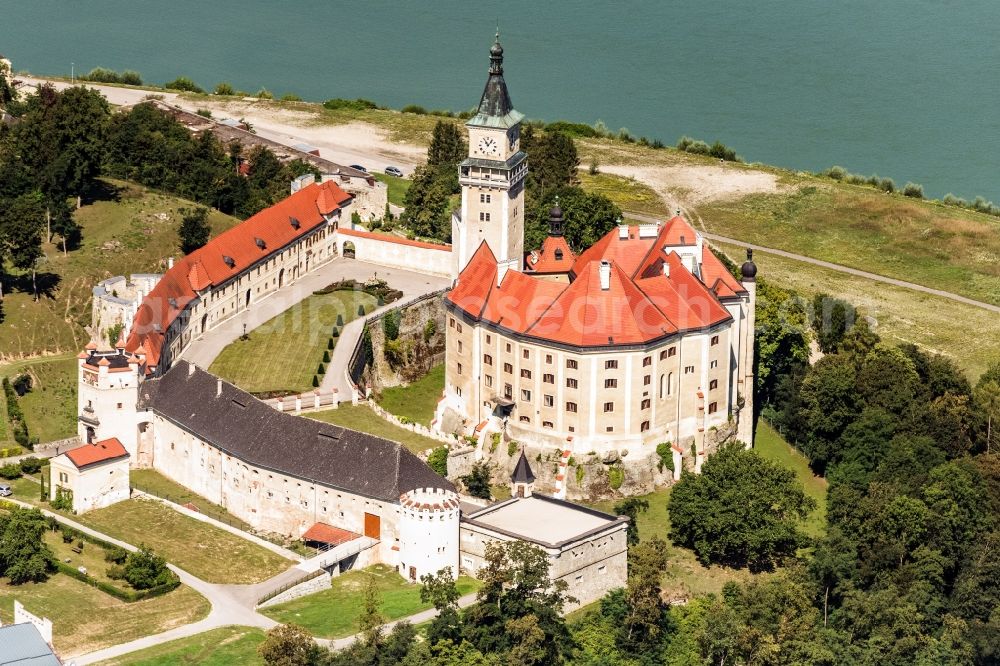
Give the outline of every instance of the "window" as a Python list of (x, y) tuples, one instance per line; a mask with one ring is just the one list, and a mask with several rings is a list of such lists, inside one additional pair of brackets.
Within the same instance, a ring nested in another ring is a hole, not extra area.
[(463, 370), (462, 365), (461, 363), (457, 363), (457, 372), (458, 374), (462, 374)]
[(614, 431), (614, 427), (612, 426), (607, 426), (606, 428), (606, 432), (610, 433)]
[(647, 367), (651, 365), (652, 361), (652, 357), (651, 356), (647, 356), (643, 358), (642, 367)]
[(123, 403), (119, 402), (118, 404), (117, 402), (117, 409), (119, 409), (119, 410), (123, 408)]
[(708, 413), (711, 414), (716, 413), (718, 408), (717, 403), (718, 402), (711, 402), (708, 407)]
[(456, 329), (458, 333), (461, 333), (462, 331), (462, 327), (461, 323), (457, 323), (456, 325)]
[(690, 374), (694, 372), (695, 368), (694, 366), (686, 366), (684, 369), (684, 374)]
[(485, 365), (493, 366), (493, 359), (491, 355), (485, 354), (484, 353), (483, 361)]
[(567, 369), (577, 369), (578, 367), (578, 363), (576, 360), (572, 359), (567, 359), (566, 364)]
[(546, 354), (545, 357), (545, 363), (547, 364), (551, 364), (553, 360), (553, 358), (551, 354)]
[(489, 194), (481, 194), (480, 197), (480, 202), (483, 203), (491, 203), (491, 195)]
[(712, 390), (717, 389), (718, 385), (718, 380), (714, 379), (710, 381), (709, 386), (709, 390)]
[(573, 389), (577, 388), (578, 384), (577, 380), (574, 378), (567, 378), (566, 383), (567, 388), (571, 388)]
[(566, 411), (569, 413), (576, 413), (577, 411), (577, 404), (574, 402), (567, 402), (566, 405)]
[(490, 375), (485, 375), (485, 384), (488, 388), (493, 386), (493, 377)]
[(454, 328), (456, 323), (454, 318), (451, 318), (449, 321), (449, 327)]
[(529, 359), (530, 355), (529, 354), (529, 350), (527, 349), (523, 349), (522, 351), (522, 355), (523, 359)]
[(659, 360), (665, 360), (667, 357), (667, 352), (668, 351), (665, 350), (661, 351), (659, 356)]
[(617, 369), (618, 367), (618, 361), (616, 360), (607, 360), (605, 363), (605, 369)]
[(718, 345), (719, 341), (719, 337), (719, 335), (712, 336), (710, 343), (712, 347)]
[(651, 404), (651, 403), (650, 399), (646, 398), (641, 401), (641, 409), (649, 409)]
[(504, 389), (504, 394), (505, 398), (510, 399), (512, 398), (512, 385), (508, 383), (509, 384), (505, 384)]
[(530, 390), (525, 389), (521, 389), (521, 400), (524, 401), (530, 401), (531, 399), (531, 394)]
[(522, 368), (520, 371), (520, 376), (521, 378), (530, 379), (531, 377), (531, 371), (527, 369)]
[(484, 212), (480, 212), (479, 217), (480, 221), (483, 222), (489, 222), (490, 220), (490, 213)]
[(543, 421), (542, 425), (546, 428), (552, 428), (554, 427), (552, 422), (550, 421)]
[(504, 363), (503, 369), (505, 373), (512, 373), (513, 369), (513, 367), (511, 363)]
[(457, 350), (459, 353), (462, 352), (463, 348), (463, 344), (461, 340), (458, 340), (457, 343)]
[(650, 426), (650, 422), (648, 421), (643, 421), (640, 425), (640, 432), (644, 432), (648, 431)]
[(718, 361), (716, 360), (712, 360), (710, 363), (710, 368), (717, 368), (718, 364)]
[(554, 384), (554, 375), (552, 374), (543, 374), (543, 382), (546, 383), (550, 384)]
[(487, 334), (486, 337), (486, 343), (489, 344), (490, 344), (492, 339), (491, 336), (492, 335)]
[(651, 375), (645, 375), (643, 381), (643, 386), (647, 386), (651, 384)]
[(554, 407), (554, 396), (545, 394), (543, 398), (544, 406), (549, 407)]
[(60, 472), (59, 476), (60, 482), (68, 482), (68, 474), (64, 472)]
[(605, 402), (603, 407), (603, 411), (606, 413), (613, 412), (614, 410), (614, 402)]
[(510, 343), (506, 343), (505, 347), (505, 351), (508, 353), (512, 352), (511, 351), (511, 345)]
[(604, 386), (606, 388), (617, 388), (617, 379), (613, 378), (605, 379)]
[(521, 422), (530, 423), (530, 419), (527, 415), (523, 415), (519, 417), (519, 421)]

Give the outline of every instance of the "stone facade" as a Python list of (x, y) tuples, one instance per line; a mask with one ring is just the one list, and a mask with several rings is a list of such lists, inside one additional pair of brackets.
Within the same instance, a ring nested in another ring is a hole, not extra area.
[(128, 337), (138, 307), (144, 298), (155, 286), (161, 276), (157, 274), (133, 274), (129, 277), (117, 276), (99, 282), (93, 289), (91, 339), (102, 349), (112, 349), (117, 340), (109, 339), (109, 331), (120, 324), (124, 337)]

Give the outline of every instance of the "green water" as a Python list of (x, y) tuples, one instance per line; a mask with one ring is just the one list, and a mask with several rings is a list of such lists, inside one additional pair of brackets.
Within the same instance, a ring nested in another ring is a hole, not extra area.
[(464, 110), (477, 102), (487, 67), (487, 53), (498, 18), (503, 31), (507, 76), (515, 106), (532, 118), (595, 121), (673, 143), (681, 134), (728, 143), (747, 159), (814, 171), (837, 163), (855, 171), (923, 183), (929, 195), (982, 195), (1000, 201), (999, 87), (996, 80), (1000, 43), (993, 35), (1000, 13), (997, 0), (881, 0), (759, 0), (755, 2), (545, 2), (517, 0), (489, 5), (451, 0), (343, 2), (331, 0), (270, 1), (0, 0), (0, 49), (19, 68), (38, 73), (67, 75), (97, 66), (138, 69), (147, 81), (162, 82), (184, 73), (207, 88), (224, 79), (243, 89), (295, 93), (307, 99), (362, 96), (396, 107), (411, 103)]

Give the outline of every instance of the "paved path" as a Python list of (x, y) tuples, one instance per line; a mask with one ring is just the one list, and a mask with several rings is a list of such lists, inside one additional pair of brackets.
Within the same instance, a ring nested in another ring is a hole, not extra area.
[[(783, 257), (809, 264), (895, 286), (912, 290), (955, 301), (994, 312), (1000, 313), (1000, 306), (976, 300), (957, 294), (853, 268), (778, 249), (748, 243), (744, 241), (702, 231), (702, 236), (715, 241), (748, 247), (756, 251)], [(662, 218), (630, 212), (623, 213), (629, 218), (648, 223), (662, 223)]]
[[(246, 309), (203, 334), (191, 344), (181, 355), (185, 360), (207, 369), (224, 348), (239, 338), (245, 330), (249, 332), (308, 297), (315, 291), (339, 280), (352, 279), (362, 282), (376, 276), (387, 281), (392, 287), (403, 291), (405, 300), (445, 287), (450, 283), (449, 279), (424, 275), (404, 270), (389, 268), (351, 259), (337, 258), (308, 273), (295, 282), (254, 302)], [(348, 355), (353, 348), (361, 328), (352, 340), (346, 326), (337, 342), (332, 360), (324, 379), (323, 389), (341, 388), (341, 399), (350, 399), (350, 390), (333, 384), (327, 387), (327, 378), (343, 375), (344, 364), (336, 374), (334, 370), (338, 351), (349, 348)]]

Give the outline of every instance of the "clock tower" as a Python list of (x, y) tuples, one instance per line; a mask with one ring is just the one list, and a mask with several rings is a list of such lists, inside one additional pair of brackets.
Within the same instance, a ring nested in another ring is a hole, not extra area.
[(499, 262), (516, 259), (519, 268), (523, 259), (524, 203), (524, 180), (527, 173), (527, 156), (520, 148), (520, 125), (523, 115), (514, 109), (503, 76), (503, 52), (498, 34), (491, 49), (489, 74), (476, 115), (466, 123), (469, 134), (469, 157), (459, 165), (459, 179), (462, 189), (461, 211), (452, 218), (452, 241), (455, 277), (464, 268), (484, 239)]

